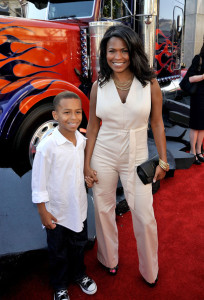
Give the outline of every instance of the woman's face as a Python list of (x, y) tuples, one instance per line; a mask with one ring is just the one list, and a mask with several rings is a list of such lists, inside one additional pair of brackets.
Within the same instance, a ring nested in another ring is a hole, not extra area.
[(107, 43), (106, 57), (109, 67), (114, 71), (112, 72), (121, 73), (129, 69), (130, 62), (128, 49), (126, 44), (123, 39), (116, 37), (111, 37)]

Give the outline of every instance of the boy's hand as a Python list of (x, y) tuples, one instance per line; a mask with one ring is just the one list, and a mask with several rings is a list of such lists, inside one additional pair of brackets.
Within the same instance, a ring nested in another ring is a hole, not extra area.
[(44, 226), (48, 229), (54, 229), (56, 226), (57, 219), (50, 213), (46, 210), (45, 203), (40, 203), (38, 204), (37, 205), (39, 214), (40, 214), (41, 221)]
[(88, 177), (90, 180), (90, 177), (93, 181), (94, 184), (94, 182), (98, 183), (97, 172), (98, 171), (91, 169), (93, 168), (88, 167), (90, 168), (85, 168), (84, 172), (85, 176), (85, 181)]
[(85, 181), (88, 187), (88, 188), (92, 188), (94, 183), (94, 179), (89, 176), (85, 176)]

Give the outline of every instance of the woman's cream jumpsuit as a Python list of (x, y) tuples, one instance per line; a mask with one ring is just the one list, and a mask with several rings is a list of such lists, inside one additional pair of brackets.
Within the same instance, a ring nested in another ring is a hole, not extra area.
[(139, 269), (143, 277), (150, 283), (154, 282), (158, 273), (158, 249), (157, 226), (154, 214), (153, 207), (152, 184), (144, 185), (139, 178), (136, 172), (136, 166), (148, 159), (147, 134), (148, 123), (151, 107), (151, 96), (150, 83), (144, 89), (140, 82), (134, 78), (125, 103), (122, 103), (114, 83), (112, 79), (105, 85), (102, 88), (98, 86), (97, 95), (96, 114), (102, 121), (91, 160), (91, 167), (97, 171), (98, 183), (94, 184), (93, 191), (95, 210), (96, 231), (98, 247), (97, 257), (102, 264), (110, 268), (115, 267), (118, 263), (118, 233), (115, 216), (116, 200), (116, 190), (118, 181), (118, 177), (120, 177), (124, 190), (125, 196), (131, 211), (139, 259)]

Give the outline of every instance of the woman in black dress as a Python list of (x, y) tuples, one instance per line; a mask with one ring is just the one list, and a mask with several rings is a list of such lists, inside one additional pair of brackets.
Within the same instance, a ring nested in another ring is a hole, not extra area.
[[(194, 154), (196, 159), (194, 163), (198, 165), (204, 162), (204, 156), (203, 158), (202, 148), (204, 136), (204, 43), (199, 54), (193, 58), (192, 63), (188, 71), (189, 80), (191, 83), (196, 82), (197, 84), (197, 88), (196, 93), (191, 96), (190, 103), (190, 120), (189, 124), (190, 130), (190, 152)], [(201, 63), (201, 70), (198, 72), (200, 61)]]

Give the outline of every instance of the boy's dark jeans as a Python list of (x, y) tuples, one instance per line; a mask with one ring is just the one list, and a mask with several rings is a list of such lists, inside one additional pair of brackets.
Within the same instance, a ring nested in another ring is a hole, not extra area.
[(47, 233), (47, 241), (49, 254), (50, 274), (50, 278), (51, 284), (55, 290), (62, 289), (66, 289), (70, 279), (75, 281), (82, 278), (85, 274), (84, 255), (84, 250), (88, 239), (87, 232), (87, 219), (84, 222), (84, 227), (82, 231), (78, 233), (57, 224), (56, 228), (54, 230), (46, 229)]

